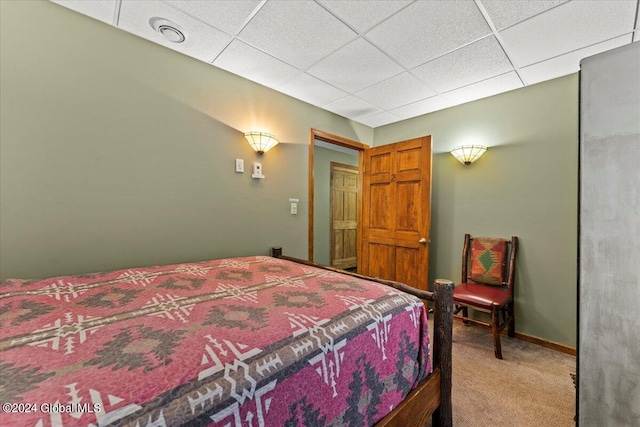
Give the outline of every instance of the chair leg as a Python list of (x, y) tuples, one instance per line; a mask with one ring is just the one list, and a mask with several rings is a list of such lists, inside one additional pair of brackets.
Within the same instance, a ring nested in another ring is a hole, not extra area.
[(467, 307), (463, 307), (462, 309), (462, 313), (464, 318), (463, 320), (463, 324), (468, 325), (469, 325), (469, 321), (467, 320), (469, 316), (468, 312), (468, 308)]
[(508, 336), (513, 338), (514, 336), (515, 338), (515, 302), (513, 301), (507, 305), (509, 314), (511, 319), (509, 322), (508, 327)]
[(492, 319), (491, 324), (494, 341), (494, 351), (495, 357), (499, 359), (503, 359), (501, 349), (500, 335), (499, 326), (499, 312), (500, 310), (498, 305), (494, 304), (492, 307)]

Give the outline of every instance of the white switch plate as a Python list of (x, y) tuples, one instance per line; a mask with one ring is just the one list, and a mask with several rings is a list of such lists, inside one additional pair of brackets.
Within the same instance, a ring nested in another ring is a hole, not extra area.
[(291, 205), (291, 215), (297, 215), (297, 207), (298, 207), (296, 202), (292, 202)]
[(244, 160), (242, 159), (235, 159), (235, 171), (239, 173), (243, 173), (244, 171)]
[(263, 175), (262, 164), (257, 162), (254, 162), (253, 165), (253, 171), (252, 178), (260, 179), (264, 179), (266, 177)]

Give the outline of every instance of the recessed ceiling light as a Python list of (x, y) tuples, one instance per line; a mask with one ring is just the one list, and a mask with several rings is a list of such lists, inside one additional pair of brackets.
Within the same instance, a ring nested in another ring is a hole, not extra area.
[(185, 41), (186, 37), (184, 33), (180, 27), (176, 24), (165, 19), (157, 18), (152, 18), (149, 22), (152, 27), (156, 31), (160, 34), (167, 40), (174, 43), (181, 43)]
[(161, 34), (168, 40), (175, 43), (180, 43), (185, 40), (185, 36), (181, 31), (174, 27), (166, 25), (162, 25), (156, 30)]

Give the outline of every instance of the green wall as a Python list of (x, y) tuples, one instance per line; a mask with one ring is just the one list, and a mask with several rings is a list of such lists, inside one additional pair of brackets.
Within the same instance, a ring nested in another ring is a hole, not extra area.
[[(371, 144), (373, 130), (69, 10), (44, 0), (23, 2), (0, 2), (0, 94), (0, 277), (39, 278), (153, 264), (161, 264), (249, 254), (267, 254), (271, 245), (281, 245), (288, 255), (307, 257), (308, 201), (308, 139), (310, 127)], [(259, 159), (243, 138), (243, 132), (261, 128), (278, 136), (284, 142)], [(262, 161), (266, 180), (252, 180), (250, 171), (253, 161)], [(300, 198), (299, 215), (290, 215), (288, 198)], [(234, 158), (245, 159), (245, 174), (234, 173)]]
[(314, 149), (314, 262), (326, 265), (330, 265), (330, 168), (331, 161), (354, 166), (358, 166), (358, 155), (345, 153), (317, 146)]
[[(436, 278), (450, 278), (458, 282), (461, 277), (461, 257), (464, 233), (480, 236), (518, 236), (520, 245), (516, 272), (516, 331), (572, 346), (576, 344), (577, 279), (578, 91), (578, 78), (575, 74), (375, 129), (375, 146), (423, 135), (433, 135), (433, 169), (430, 283)], [(474, 164), (465, 167), (448, 153), (452, 148), (473, 140), (490, 147), (486, 154)]]
[[(570, 76), (375, 129), (348, 120), (44, 0), (24, 2), (0, 0), (0, 277), (39, 278), (120, 268), (254, 254), (267, 254), (271, 245), (282, 245), (287, 254), (307, 258), (308, 135), (310, 127), (376, 146), (421, 135), (432, 135), (434, 143), (430, 281), (439, 276), (459, 280), (463, 234), (520, 236), (521, 246), (516, 287), (517, 331), (575, 346), (576, 311), (578, 92), (577, 75)], [(487, 154), (472, 166), (462, 166), (447, 152), (472, 136), (491, 147)], [(260, 158), (250, 150), (241, 133), (256, 129), (268, 130), (284, 142)], [(262, 161), (266, 180), (252, 180), (249, 172), (253, 161)], [(290, 215), (288, 198), (300, 198), (298, 215)], [(244, 158), (246, 173), (234, 173), (234, 158)]]

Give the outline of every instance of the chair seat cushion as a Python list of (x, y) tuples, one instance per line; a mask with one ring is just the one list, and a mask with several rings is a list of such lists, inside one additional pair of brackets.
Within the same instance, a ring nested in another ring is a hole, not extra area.
[(507, 289), (473, 283), (462, 283), (455, 287), (453, 296), (454, 302), (467, 305), (475, 306), (490, 310), (493, 303), (497, 303), (501, 306), (505, 305), (512, 299)]

